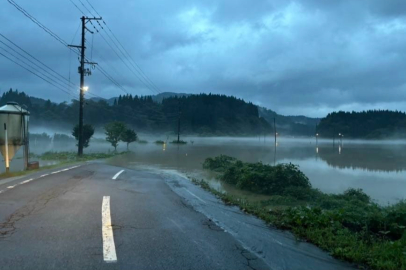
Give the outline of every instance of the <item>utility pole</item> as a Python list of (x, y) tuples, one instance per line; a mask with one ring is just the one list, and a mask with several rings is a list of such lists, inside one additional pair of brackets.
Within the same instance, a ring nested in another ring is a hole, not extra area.
[(277, 138), (276, 123), (276, 119), (274, 116), (274, 131), (275, 135), (274, 133), (275, 139), (275, 148), (277, 144)]
[(181, 112), (180, 101), (179, 99), (178, 108), (178, 137), (177, 141), (179, 145), (180, 142), (180, 124)]
[(85, 61), (85, 36), (86, 30), (93, 34), (93, 32), (86, 27), (86, 23), (92, 20), (100, 20), (103, 18), (90, 18), (82, 16), (81, 18), (82, 26), (81, 45), (67, 45), (70, 47), (80, 48), (80, 66), (78, 70), (80, 77), (80, 84), (79, 107), (79, 125), (78, 148), (78, 156), (81, 156), (83, 153), (83, 141), (84, 143), (83, 134), (83, 120), (84, 98), (84, 93), (88, 88), (84, 84), (84, 77), (92, 75), (90, 69), (85, 69), (85, 64), (89, 64), (93, 66), (97, 64), (92, 62)]

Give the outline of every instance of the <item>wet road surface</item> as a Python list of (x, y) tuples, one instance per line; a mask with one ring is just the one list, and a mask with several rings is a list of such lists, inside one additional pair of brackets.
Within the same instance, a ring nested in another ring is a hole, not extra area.
[(290, 234), (268, 228), (262, 221), (245, 214), (235, 207), (226, 206), (215, 197), (194, 185), (188, 180), (175, 174), (142, 170), (132, 170), (106, 165), (102, 163), (90, 163), (45, 171), (14, 179), (0, 180), (0, 269), (352, 269), (347, 265), (337, 261), (313, 246), (296, 241)]

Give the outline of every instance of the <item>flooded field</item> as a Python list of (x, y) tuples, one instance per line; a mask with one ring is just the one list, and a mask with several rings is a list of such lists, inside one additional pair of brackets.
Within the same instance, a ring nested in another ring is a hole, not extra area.
[(158, 168), (177, 171), (191, 177), (208, 180), (214, 188), (235, 194), (242, 195), (252, 200), (259, 200), (267, 197), (254, 195), (247, 192), (243, 192), (216, 180), (213, 174), (202, 169), (202, 164), (207, 157), (212, 157), (222, 154), (229, 155), (247, 162), (262, 162), (267, 164), (282, 163), (291, 163), (299, 165), (301, 170), (308, 176), (313, 186), (325, 192), (332, 193), (339, 193), (349, 188), (360, 188), (381, 204), (392, 203), (406, 198), (406, 142), (399, 141), (394, 143), (365, 141), (349, 141), (337, 142), (333, 145), (332, 141), (320, 140), (317, 145), (314, 139), (279, 139), (275, 150), (272, 139), (268, 138), (266, 140), (255, 138), (250, 139), (242, 138), (188, 138), (188, 144), (179, 146), (171, 144), (159, 145), (152, 143), (144, 145), (134, 145), (132, 154), (115, 158), (112, 163), (118, 165), (123, 165), (132, 168), (148, 168), (153, 169)]
[[(267, 164), (290, 163), (299, 165), (301, 170), (308, 176), (313, 186), (325, 192), (332, 193), (339, 193), (349, 188), (360, 188), (377, 201), (382, 204), (392, 203), (406, 198), (406, 141), (386, 142), (362, 141), (336, 141), (334, 146), (332, 140), (319, 140), (317, 145), (315, 139), (296, 139), (278, 138), (276, 150), (272, 138), (239, 138), (200, 138), (190, 137), (185, 139), (188, 143), (184, 145), (176, 145), (169, 143), (162, 145), (154, 143), (155, 139), (149, 138), (149, 143), (144, 144), (134, 143), (130, 145), (131, 154), (122, 155), (110, 160), (111, 164), (122, 166), (135, 169), (165, 170), (172, 173), (180, 173), (189, 177), (207, 180), (216, 189), (246, 197), (251, 200), (262, 200), (268, 197), (256, 195), (240, 190), (216, 180), (215, 175), (202, 169), (202, 164), (207, 157), (213, 157), (223, 154), (235, 157), (247, 162), (262, 162)], [(76, 151), (75, 145), (32, 144), (30, 148), (31, 153), (39, 154), (49, 151)], [(114, 150), (111, 146), (99, 139), (97, 142), (93, 142), (85, 152), (108, 152)], [(22, 170), (22, 151), (20, 150), (10, 165), (12, 171)], [(58, 161), (40, 161), (41, 166), (54, 164)], [(118, 151), (126, 151), (125, 145), (121, 142)], [(0, 172), (5, 170), (1, 165)]]

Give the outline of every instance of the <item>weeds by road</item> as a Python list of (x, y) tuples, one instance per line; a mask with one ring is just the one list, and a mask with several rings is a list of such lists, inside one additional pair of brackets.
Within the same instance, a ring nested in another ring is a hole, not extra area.
[(218, 172), (218, 178), (241, 189), (263, 194), (271, 195), (271, 199), (257, 203), (250, 203), (246, 200), (222, 193), (210, 187), (205, 181), (193, 179), (193, 182), (210, 191), (219, 197), (227, 204), (237, 205), (246, 212), (253, 214), (276, 227), (290, 230), (299, 237), (315, 244), (331, 253), (335, 257), (376, 269), (393, 270), (406, 269), (406, 202), (402, 201), (396, 204), (388, 206), (382, 206), (372, 201), (370, 197), (361, 190), (350, 189), (341, 194), (326, 194), (317, 189), (312, 188), (308, 178), (301, 172), (297, 166), (290, 164), (279, 164), (275, 166), (271, 166), (260, 163), (246, 163), (227, 156), (218, 156), (220, 157), (206, 159), (203, 165), (204, 168)]

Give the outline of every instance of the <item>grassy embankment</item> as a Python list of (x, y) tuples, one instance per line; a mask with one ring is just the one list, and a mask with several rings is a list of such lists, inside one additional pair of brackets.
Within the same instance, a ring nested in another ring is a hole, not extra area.
[(238, 188), (260, 194), (270, 195), (271, 199), (257, 203), (250, 203), (243, 199), (222, 193), (210, 187), (205, 181), (193, 179), (193, 182), (212, 192), (228, 204), (238, 205), (243, 211), (250, 213), (279, 228), (291, 230), (294, 234), (300, 238), (313, 243), (330, 253), (335, 257), (361, 265), (366, 265), (373, 269), (394, 270), (406, 269), (406, 202), (402, 201), (390, 206), (382, 206), (372, 201), (372, 199), (361, 190), (350, 189), (341, 194), (326, 194), (317, 189), (312, 188), (308, 178), (294, 164), (279, 164), (275, 166), (271, 166), (260, 163), (246, 163), (227, 156), (221, 156), (214, 158), (209, 158), (204, 162), (203, 168), (218, 172), (219, 179)]
[(106, 159), (118, 155), (125, 153), (125, 152), (120, 153), (116, 152), (106, 153), (94, 153), (84, 154), (80, 157), (78, 157), (76, 152), (46, 152), (41, 155), (30, 154), (30, 159), (36, 159), (57, 161), (58, 163), (54, 165), (43, 166), (38, 169), (34, 170), (14, 172), (4, 173), (0, 174), (0, 179), (4, 179), (7, 178), (20, 176), (39, 171), (47, 169), (50, 169), (64, 165), (81, 162), (99, 159)]

